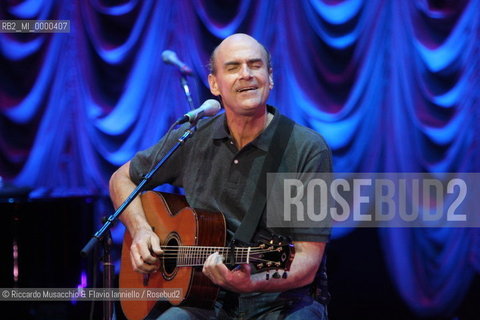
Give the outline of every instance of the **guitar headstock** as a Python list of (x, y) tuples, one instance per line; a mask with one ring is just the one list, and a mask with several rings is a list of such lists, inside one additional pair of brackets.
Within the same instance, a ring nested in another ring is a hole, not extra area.
[(280, 268), (285, 271), (283, 277), (286, 278), (286, 272), (289, 271), (295, 252), (293, 244), (283, 237), (275, 237), (270, 240), (263, 240), (258, 243), (257, 247), (251, 247), (250, 261), (256, 268), (258, 272), (273, 270), (277, 270), (273, 276), (275, 278), (280, 277), (277, 272)]

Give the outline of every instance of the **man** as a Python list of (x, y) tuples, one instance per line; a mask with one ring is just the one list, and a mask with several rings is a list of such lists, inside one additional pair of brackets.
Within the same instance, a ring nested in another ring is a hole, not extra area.
[[(148, 187), (152, 188), (163, 183), (170, 183), (184, 188), (187, 200), (191, 207), (221, 212), (225, 215), (229, 237), (234, 233), (248, 210), (253, 198), (257, 181), (263, 161), (274, 144), (280, 142), (271, 140), (282, 117), (277, 110), (265, 104), (273, 85), (272, 71), (269, 55), (265, 48), (253, 38), (245, 34), (234, 34), (223, 41), (213, 52), (208, 80), (212, 94), (221, 98), (225, 113), (214, 118), (201, 121), (195, 134), (169, 160), (153, 178)], [(230, 270), (223, 262), (223, 258), (217, 252), (208, 257), (203, 266), (203, 273), (215, 284), (222, 288), (218, 303), (213, 311), (196, 308), (176, 307), (168, 309), (159, 319), (251, 318), (288, 319), (311, 317), (326, 320), (326, 308), (312, 298), (309, 290), (319, 267), (329, 235), (330, 229), (291, 229), (285, 234), (291, 237), (295, 246), (295, 256), (286, 279), (266, 278), (263, 273), (252, 274), (250, 266), (246, 265)], [(289, 136), (279, 167), (282, 172), (326, 172), (331, 170), (331, 153), (319, 133), (295, 124)], [(163, 253), (158, 238), (146, 221), (140, 200), (136, 198), (122, 215), (121, 219), (132, 236), (131, 261), (135, 270), (144, 273), (155, 272), (157, 256)], [(111, 196), (115, 206), (119, 206), (145, 174), (174, 142), (178, 134), (172, 134), (172, 138), (136, 155), (132, 160), (121, 167), (111, 178), (110, 185)], [(256, 238), (271, 231), (262, 218), (256, 233)]]

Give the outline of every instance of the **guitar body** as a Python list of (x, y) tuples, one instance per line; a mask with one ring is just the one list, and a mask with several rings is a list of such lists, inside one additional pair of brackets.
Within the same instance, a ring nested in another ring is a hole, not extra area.
[[(147, 220), (160, 239), (160, 247), (193, 246), (206, 246), (221, 247), (225, 246), (226, 236), (225, 219), (221, 213), (204, 211), (190, 208), (183, 196), (171, 194), (148, 191), (141, 196), (143, 206)], [(160, 256), (160, 268), (158, 272), (146, 275), (134, 271), (131, 264), (130, 255), (130, 248), (133, 240), (127, 230), (124, 236), (122, 249), (121, 266), (119, 282), (120, 288), (140, 288), (149, 289), (156, 288), (175, 289), (179, 288), (183, 291), (180, 299), (174, 298), (167, 301), (172, 305), (183, 305), (212, 308), (219, 290), (207, 277), (203, 275), (201, 267), (182, 267), (176, 266), (175, 259), (170, 259)], [(132, 320), (143, 319), (147, 316), (157, 303), (157, 301), (135, 301), (121, 300), (121, 306), (127, 318)]]

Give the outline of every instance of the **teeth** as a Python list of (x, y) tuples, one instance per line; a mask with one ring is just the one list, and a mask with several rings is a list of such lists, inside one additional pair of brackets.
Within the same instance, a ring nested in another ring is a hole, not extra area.
[(245, 91), (257, 89), (254, 87), (247, 87), (249, 88), (238, 89), (237, 92), (244, 92)]

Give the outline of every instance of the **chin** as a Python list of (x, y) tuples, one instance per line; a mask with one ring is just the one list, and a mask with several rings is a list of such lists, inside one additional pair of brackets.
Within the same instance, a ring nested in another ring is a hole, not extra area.
[(263, 102), (259, 99), (253, 98), (255, 99), (248, 99), (240, 102), (239, 105), (242, 108), (246, 109), (255, 110), (259, 108), (263, 108), (266, 104), (267, 103)]
[(259, 111), (261, 109), (263, 110), (264, 107), (265, 106), (259, 103), (254, 103), (256, 104), (245, 104), (240, 107), (240, 111), (241, 110), (246, 114), (252, 115)]

